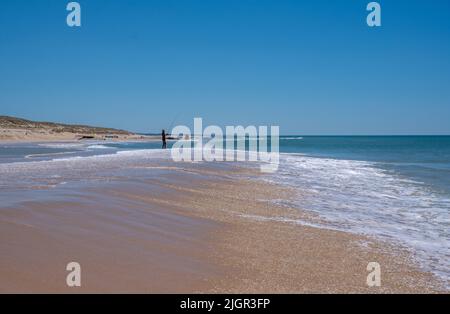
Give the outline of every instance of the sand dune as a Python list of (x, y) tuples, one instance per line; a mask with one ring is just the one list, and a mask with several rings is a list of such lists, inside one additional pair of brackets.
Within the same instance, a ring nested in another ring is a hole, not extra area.
[(26, 141), (30, 142), (37, 141), (72, 141), (79, 140), (84, 138), (98, 140), (116, 140), (121, 141), (126, 140), (153, 139), (156, 137), (139, 135), (128, 131), (118, 129), (80, 125), (74, 125), (49, 122), (39, 122), (18, 118), (6, 116), (0, 116), (0, 141), (10, 141), (19, 142)]

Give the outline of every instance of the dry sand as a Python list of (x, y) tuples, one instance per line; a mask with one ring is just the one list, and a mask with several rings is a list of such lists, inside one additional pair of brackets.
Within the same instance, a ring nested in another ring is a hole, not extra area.
[(0, 128), (0, 142), (8, 143), (13, 142), (66, 142), (79, 141), (84, 136), (94, 137), (91, 140), (126, 141), (155, 140), (160, 140), (160, 136), (152, 136), (133, 134), (110, 134), (108, 138), (103, 134), (91, 133), (87, 134), (67, 132), (54, 132), (43, 129), (14, 129)]
[[(197, 165), (183, 169), (167, 167), (167, 174), (139, 182), (131, 179), (70, 194), (63, 194), (50, 200), (23, 202), (19, 207), (0, 209), (0, 292), (51, 292), (66, 293), (89, 292), (149, 292), (174, 293), (197, 292), (302, 293), (340, 293), (443, 292), (438, 282), (431, 274), (422, 271), (414, 264), (410, 255), (402, 248), (368, 238), (347, 233), (304, 226), (294, 223), (300, 219), (312, 221), (319, 219), (296, 209), (275, 205), (270, 200), (291, 197), (291, 191), (266, 183), (245, 178), (257, 175), (246, 170), (230, 171), (212, 167)], [(80, 262), (82, 269), (82, 288), (69, 288), (65, 285), (66, 264), (71, 261)], [(380, 263), (382, 270), (382, 287), (370, 289), (366, 284), (367, 264), (373, 261)]]
[(60, 123), (33, 121), (20, 118), (0, 115), (0, 142), (34, 142), (75, 141), (84, 138), (89, 138), (95, 140), (103, 140), (120, 141), (139, 140), (160, 139), (160, 136), (146, 136), (137, 134), (124, 130), (117, 129), (84, 125), (64, 124)]

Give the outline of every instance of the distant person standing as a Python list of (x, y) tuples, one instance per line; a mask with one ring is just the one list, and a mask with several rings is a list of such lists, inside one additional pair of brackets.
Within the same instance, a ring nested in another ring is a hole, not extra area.
[(166, 134), (164, 128), (162, 131), (162, 149), (166, 149), (167, 147)]

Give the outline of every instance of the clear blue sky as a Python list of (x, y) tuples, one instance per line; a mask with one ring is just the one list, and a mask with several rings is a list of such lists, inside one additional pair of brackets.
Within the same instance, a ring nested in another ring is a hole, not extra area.
[(2, 0), (0, 4), (0, 115), (11, 115), (33, 119), (116, 127), (142, 132), (152, 132), (169, 127), (174, 119), (176, 124), (190, 124), (195, 116), (203, 117), (206, 124), (231, 125), (268, 124), (279, 125), (283, 134), (450, 134), (450, 0), (379, 0), (382, 7), (382, 28), (369, 28), (366, 23), (368, 0), (255, 1), (243, 0), (166, 0), (154, 1), (82, 0), (82, 28), (69, 28), (66, 24), (66, 0)]

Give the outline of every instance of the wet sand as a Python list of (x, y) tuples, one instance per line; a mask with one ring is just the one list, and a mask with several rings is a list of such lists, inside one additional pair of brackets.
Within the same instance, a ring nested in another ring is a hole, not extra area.
[[(177, 293), (199, 292), (272, 293), (371, 293), (414, 292), (423, 293), (443, 291), (436, 279), (418, 268), (407, 251), (397, 246), (353, 234), (298, 225), (299, 219), (313, 222), (320, 219), (297, 209), (274, 204), (272, 200), (292, 197), (292, 191), (257, 180), (259, 174), (246, 169), (226, 167), (217, 167), (213, 164), (190, 164), (176, 165), (169, 163), (155, 167), (164, 173), (141, 180), (123, 177), (116, 181), (71, 189), (38, 191), (52, 196), (23, 201), (19, 206), (1, 207), (0, 212), (0, 293), (55, 292), (59, 293), (122, 292)], [(69, 288), (66, 284), (66, 264), (72, 261), (80, 263), (82, 270), (82, 288)], [(382, 287), (370, 288), (366, 285), (367, 264), (374, 261), (381, 265)]]

